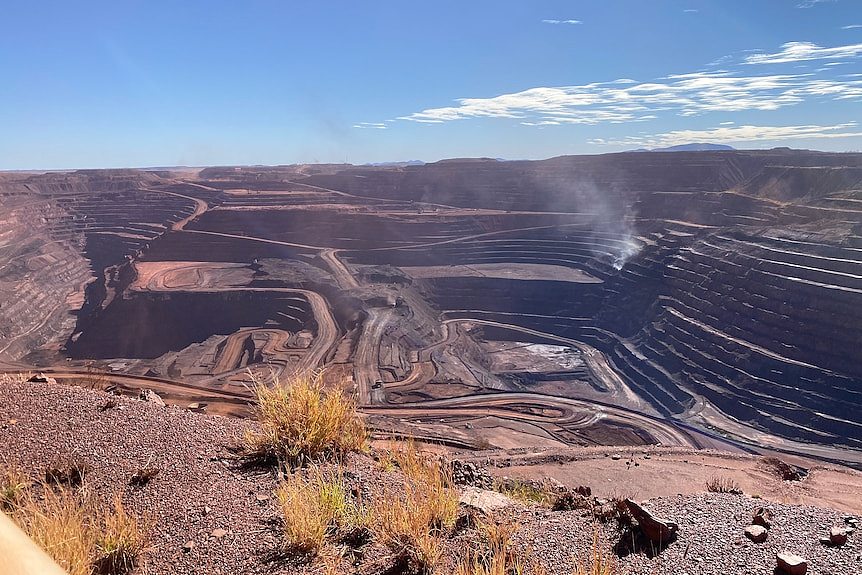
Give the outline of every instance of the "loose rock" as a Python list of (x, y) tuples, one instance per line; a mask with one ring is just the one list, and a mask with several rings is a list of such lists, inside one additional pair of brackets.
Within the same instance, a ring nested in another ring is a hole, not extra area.
[(846, 529), (842, 527), (834, 526), (830, 529), (829, 538), (831, 544), (837, 546), (842, 546), (847, 542), (848, 536)]
[(151, 390), (147, 389), (143, 389), (140, 391), (139, 398), (140, 400), (156, 404), (162, 406), (167, 406), (166, 405), (162, 398), (158, 394)]
[(806, 575), (808, 565), (805, 559), (792, 553), (784, 552), (776, 555), (778, 572), (788, 575)]
[(752, 524), (761, 526), (767, 529), (771, 528), (771, 524), (773, 517), (773, 513), (771, 509), (766, 507), (759, 507), (755, 512), (752, 520)]
[(630, 499), (626, 499), (625, 503), (634, 519), (636, 520), (645, 536), (652, 542), (661, 545), (669, 542), (674, 538), (678, 530), (678, 526), (676, 523), (656, 518), (645, 508)]
[(746, 527), (744, 531), (746, 536), (752, 541), (756, 543), (761, 543), (765, 541), (767, 537), (768, 532), (766, 528), (762, 526), (758, 525), (751, 525)]
[(464, 490), (460, 497), (460, 503), (469, 508), (473, 508), (485, 514), (501, 509), (513, 504), (513, 501), (508, 497), (500, 493), (493, 491), (480, 489), (475, 487), (469, 487)]
[(471, 486), (483, 489), (491, 489), (493, 486), (493, 479), (485, 468), (480, 467), (470, 462), (465, 462), (455, 459), (450, 464), (453, 482), (457, 485), (462, 485)]

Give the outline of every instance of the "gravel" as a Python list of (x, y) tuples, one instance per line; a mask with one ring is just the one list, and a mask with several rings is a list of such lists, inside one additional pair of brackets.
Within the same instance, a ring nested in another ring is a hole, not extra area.
[[(204, 415), (85, 389), (41, 383), (11, 383), (0, 385), (0, 465), (16, 465), (38, 477), (50, 466), (81, 460), (91, 467), (84, 486), (107, 501), (113, 493), (121, 492), (128, 507), (154, 522), (139, 574), (230, 574), (320, 572), (321, 566), (272, 561), (279, 546), (278, 516), (273, 495), (277, 480), (272, 473), (240, 470), (229, 447), (237, 445), (255, 422)], [(679, 537), (654, 556), (636, 551), (615, 559), (620, 573), (691, 575), (772, 575), (777, 553), (787, 551), (807, 558), (811, 575), (862, 575), (862, 532), (853, 533), (845, 546), (831, 547), (820, 544), (833, 525), (844, 525), (842, 512), (809, 506), (787, 505), (739, 495), (706, 493), (653, 499), (644, 505), (658, 517), (679, 523)], [(608, 553), (621, 537), (615, 523), (597, 523), (589, 513), (580, 510), (555, 512), (540, 507), (515, 504), (493, 515), (518, 525), (513, 541), (522, 554), (543, 564), (551, 574), (571, 574), (575, 558), (586, 558), (595, 538)], [(345, 475), (364, 493), (374, 493), (385, 483), (398, 482), (392, 472), (383, 472), (368, 455), (349, 458)], [(768, 505), (774, 514), (766, 542), (757, 544), (743, 536), (756, 508)], [(463, 533), (447, 543), (448, 567), (475, 533)], [(143, 488), (128, 484), (132, 476), (145, 467), (159, 470)], [(353, 570), (343, 560), (340, 571)]]
[[(113, 493), (120, 491), (129, 509), (153, 522), (141, 573), (199, 573), (226, 574), (275, 572), (263, 560), (277, 545), (277, 531), (268, 523), (276, 514), (272, 497), (265, 505), (257, 502), (256, 495), (271, 495), (277, 483), (271, 474), (237, 471), (227, 447), (239, 443), (250, 422), (197, 414), (122, 397), (111, 397), (117, 405), (100, 412), (109, 397), (96, 391), (49, 384), (28, 383), (0, 385), (0, 462), (18, 466), (39, 478), (46, 467), (82, 460), (92, 467), (85, 480), (85, 488), (106, 499)], [(159, 468), (159, 473), (143, 488), (128, 485), (133, 473), (144, 467)], [(187, 552), (182, 548), (188, 541), (195, 543)], [(221, 537), (212, 536), (221, 529), (228, 532)]]

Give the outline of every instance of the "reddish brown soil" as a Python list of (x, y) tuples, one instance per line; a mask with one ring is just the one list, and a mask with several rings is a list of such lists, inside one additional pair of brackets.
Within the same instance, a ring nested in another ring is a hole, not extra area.
[[(4, 466), (16, 465), (38, 477), (47, 466), (72, 460), (84, 461), (92, 467), (84, 486), (105, 499), (119, 491), (130, 509), (154, 521), (138, 573), (180, 573), (225, 574), (319, 572), (323, 565), (273, 557), (279, 546), (278, 515), (271, 496), (277, 482), (272, 474), (239, 469), (229, 449), (255, 423), (202, 415), (58, 384), (8, 383), (0, 387), (0, 453)], [(792, 505), (748, 496), (695, 493), (652, 498), (647, 504), (657, 515), (680, 523), (680, 537), (653, 559), (643, 552), (624, 553), (616, 560), (621, 573), (764, 575), (772, 573), (775, 552), (788, 549), (808, 558), (811, 572), (852, 575), (860, 570), (858, 534), (843, 548), (827, 548), (817, 542), (830, 525), (842, 522), (841, 513), (824, 507)], [(515, 550), (542, 563), (552, 575), (572, 573), (573, 557), (586, 557), (595, 531), (604, 549), (626, 539), (613, 524), (596, 523), (580, 511), (556, 512), (529, 505), (515, 504), (495, 514), (516, 523)], [(752, 463), (742, 458), (717, 454), (692, 455), (687, 464), (679, 459), (682, 453), (656, 449), (649, 470), (664, 472), (668, 483), (681, 473), (695, 477), (701, 468), (712, 471), (718, 461), (727, 461), (727, 467)], [(345, 473), (358, 488), (372, 492), (396, 478), (365, 455), (349, 458)], [(742, 531), (755, 507), (766, 504), (773, 508), (776, 516), (766, 544), (756, 545), (743, 538)], [(578, 477), (597, 485), (609, 467), (579, 451), (550, 454), (556, 457), (582, 457), (568, 465), (596, 470)], [(470, 531), (447, 541), (443, 573), (448, 572), (472, 536)], [(357, 571), (376, 574), (373, 565), (383, 565), (380, 548), (367, 547)], [(133, 472), (142, 467), (157, 467), (160, 473), (143, 488), (128, 485)], [(646, 469), (616, 473), (649, 476)], [(355, 571), (343, 561), (337, 571), (344, 573)], [(826, 489), (825, 475), (816, 478), (819, 489)], [(196, 543), (190, 552), (181, 549), (188, 540)], [(228, 532), (219, 539), (211, 534), (218, 528)], [(625, 459), (612, 463), (625, 467)], [(816, 490), (808, 494), (816, 503)], [(116, 404), (104, 410), (109, 399)], [(261, 503), (257, 496), (271, 497)], [(652, 490), (656, 482), (646, 481)]]

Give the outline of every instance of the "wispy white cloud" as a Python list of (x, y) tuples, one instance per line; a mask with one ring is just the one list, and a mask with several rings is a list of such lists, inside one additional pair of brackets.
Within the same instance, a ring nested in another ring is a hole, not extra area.
[(811, 8), (819, 4), (830, 3), (838, 0), (803, 0), (797, 4), (797, 8), (805, 9)]
[(833, 47), (822, 47), (810, 42), (791, 42), (781, 45), (782, 50), (774, 54), (762, 53), (752, 54), (744, 58), (744, 64), (772, 64), (807, 61), (823, 59), (852, 58), (862, 55), (862, 43)]
[(361, 122), (353, 125), (353, 128), (364, 129), (387, 129), (386, 123)]
[(841, 29), (845, 30), (858, 29), (862, 28), (862, 24), (852, 24), (850, 25), (842, 26)]
[(830, 139), (862, 136), (862, 132), (858, 130), (856, 121), (832, 125), (762, 126), (746, 125), (731, 127), (719, 127), (701, 130), (677, 130), (659, 134), (635, 136), (615, 140), (597, 139), (589, 140), (590, 144), (601, 145), (652, 147), (664, 147), (687, 143), (705, 141), (713, 143), (735, 143), (765, 141), (778, 141), (798, 139)]
[(564, 24), (571, 25), (582, 24), (582, 21), (573, 19), (564, 20), (550, 19), (544, 19), (540, 22), (547, 24), (551, 24), (556, 25)]
[(741, 76), (724, 71), (674, 75), (649, 82), (636, 82), (628, 79), (582, 85), (555, 87), (538, 87), (488, 98), (463, 98), (456, 101), (457, 105), (427, 109), (404, 116), (398, 119), (424, 123), (438, 123), (475, 118), (499, 118), (516, 119), (527, 125), (588, 124), (631, 122), (650, 118), (657, 112), (669, 112), (689, 116), (710, 112), (735, 112), (745, 110), (774, 110), (812, 99), (847, 100), (862, 99), (862, 79), (821, 79), (808, 74)]
[(718, 124), (723, 126), (727, 125), (733, 125), (736, 123), (732, 121), (724, 121), (726, 122), (721, 122)]
[(686, 13), (697, 13), (700, 11), (697, 9), (684, 9), (683, 12)]

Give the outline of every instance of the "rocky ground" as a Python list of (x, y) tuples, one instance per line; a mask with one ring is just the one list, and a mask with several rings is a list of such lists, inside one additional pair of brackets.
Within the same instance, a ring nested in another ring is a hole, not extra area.
[[(105, 499), (120, 491), (129, 508), (153, 522), (139, 573), (282, 573), (320, 570), (320, 565), (299, 564), (279, 558), (278, 512), (273, 495), (278, 481), (271, 472), (242, 470), (231, 450), (254, 422), (196, 414), (173, 407), (54, 384), (29, 382), (0, 384), (0, 466), (17, 466), (38, 478), (47, 467), (79, 460), (90, 467), (84, 486)], [(644, 504), (656, 517), (679, 524), (677, 538), (662, 550), (618, 525), (617, 521), (599, 522), (589, 510), (554, 511), (546, 507), (494, 497), (500, 506), (487, 505), (490, 514), (518, 525), (513, 540), (523, 556), (541, 564), (552, 574), (572, 573), (574, 558), (587, 556), (595, 536), (606, 551), (613, 552), (618, 573), (699, 574), (773, 574), (777, 553), (788, 551), (806, 558), (809, 574), (856, 575), (862, 572), (862, 534), (853, 533), (842, 547), (820, 543), (832, 526), (850, 526), (848, 512), (824, 507), (794, 505), (743, 495), (708, 493), (704, 492), (652, 498)], [(374, 491), (376, 485), (391, 480), (391, 471), (384, 471), (371, 454), (351, 457), (346, 463), (345, 475), (359, 489)], [(743, 534), (757, 508), (766, 505), (773, 513), (765, 542), (755, 543)], [(465, 532), (447, 541), (447, 570), (470, 534)], [(130, 478), (141, 468), (158, 469), (158, 474), (144, 487), (129, 485)], [(357, 568), (369, 574), (375, 563), (372, 544)], [(488, 485), (484, 473), (467, 473), (467, 481)], [(342, 562), (338, 570), (350, 570), (349, 564)]]

